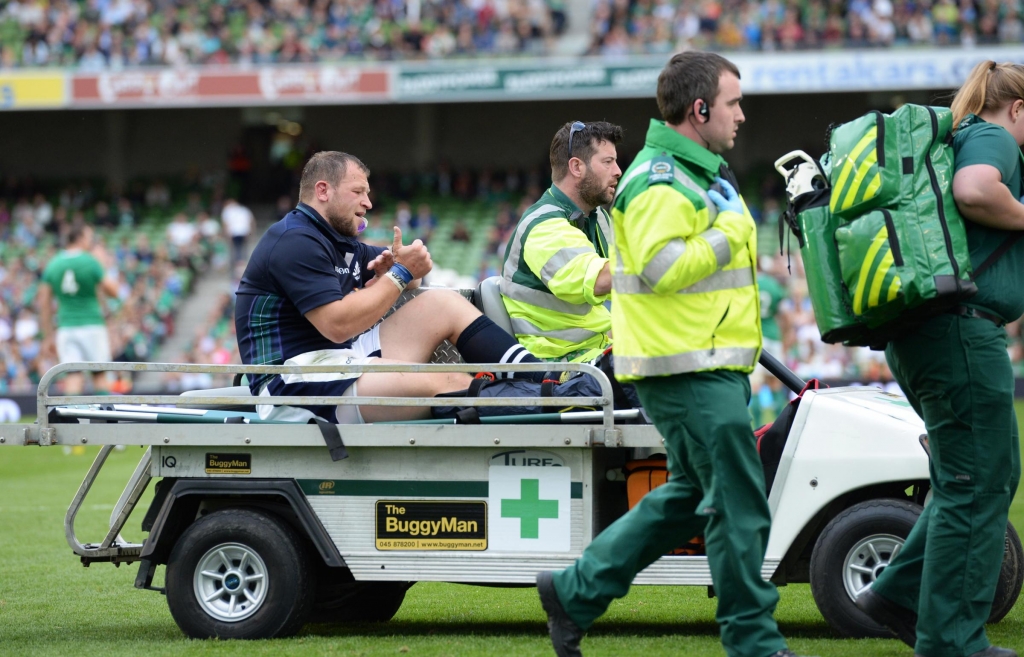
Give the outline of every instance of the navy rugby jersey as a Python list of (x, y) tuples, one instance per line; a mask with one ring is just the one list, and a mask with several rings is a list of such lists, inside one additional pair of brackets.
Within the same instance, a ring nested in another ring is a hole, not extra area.
[[(316, 350), (349, 348), (353, 342), (335, 343), (327, 339), (304, 316), (307, 312), (343, 297), (364, 285), (364, 281), (374, 277), (367, 267), (384, 249), (363, 244), (354, 238), (339, 235), (311, 206), (300, 203), (297, 208), (270, 227), (257, 244), (246, 267), (237, 292), (235, 314), (236, 333), (242, 363), (277, 365), (294, 356)], [(250, 376), (250, 387), (255, 395), (272, 375)]]

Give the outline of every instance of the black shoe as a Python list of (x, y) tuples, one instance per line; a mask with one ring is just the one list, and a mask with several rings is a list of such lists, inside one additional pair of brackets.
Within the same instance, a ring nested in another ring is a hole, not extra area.
[(916, 630), (917, 618), (916, 613), (899, 605), (868, 589), (860, 594), (855, 600), (855, 604), (859, 609), (873, 620), (889, 629), (894, 635), (910, 647), (914, 648), (917, 638)]
[[(989, 648), (972, 654), (970, 657), (1018, 657), (1017, 653), (1013, 650), (994, 646), (990, 646)], [(919, 655), (915, 654), (915, 657), (922, 657)]]
[(557, 657), (582, 657), (580, 642), (584, 633), (572, 620), (566, 613), (559, 600), (554, 586), (551, 572), (542, 572), (537, 575), (536, 583), (541, 603), (548, 617), (548, 630)]
[(773, 653), (768, 657), (800, 657), (795, 653), (788, 649), (784, 649)]

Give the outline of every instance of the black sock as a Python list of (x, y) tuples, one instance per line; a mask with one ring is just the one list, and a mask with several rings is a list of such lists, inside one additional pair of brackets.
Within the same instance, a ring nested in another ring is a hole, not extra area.
[[(463, 358), (469, 363), (531, 363), (542, 362), (530, 353), (511, 336), (486, 316), (481, 315), (462, 331), (456, 346)], [(542, 381), (544, 372), (496, 373), (497, 378), (516, 378)]]

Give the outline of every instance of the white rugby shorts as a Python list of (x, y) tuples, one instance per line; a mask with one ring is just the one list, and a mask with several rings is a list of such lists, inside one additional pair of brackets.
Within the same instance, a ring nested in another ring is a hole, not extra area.
[[(275, 376), (260, 392), (260, 397), (285, 396), (336, 396), (351, 397), (358, 396), (357, 380), (362, 374), (354, 373), (329, 372), (324, 373), (290, 374)], [(379, 324), (355, 338), (350, 348), (319, 350), (298, 355), (285, 361), (283, 365), (343, 365), (366, 364), (381, 356)], [(364, 422), (357, 405), (338, 405), (326, 414), (301, 407), (259, 405), (257, 409), (260, 419), (295, 422), (306, 422), (317, 414), (329, 421), (341, 424), (360, 424)]]
[(55, 339), (56, 347), (60, 363), (75, 362), (111, 362), (111, 351), (108, 332), (105, 325), (87, 325), (83, 326), (57, 328)]

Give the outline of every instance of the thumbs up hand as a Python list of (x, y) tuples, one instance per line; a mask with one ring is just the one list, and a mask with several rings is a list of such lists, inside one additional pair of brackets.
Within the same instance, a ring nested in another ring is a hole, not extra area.
[(420, 239), (416, 239), (409, 245), (403, 247), (401, 230), (397, 225), (394, 229), (395, 240), (392, 248), (395, 255), (395, 262), (405, 266), (412, 274), (414, 279), (420, 279), (432, 270), (432, 261), (426, 247)]
[(394, 226), (393, 230), (394, 234), (393, 243), (391, 249), (391, 253), (397, 254), (399, 250), (403, 245), (402, 238), (402, 232), (400, 227)]

